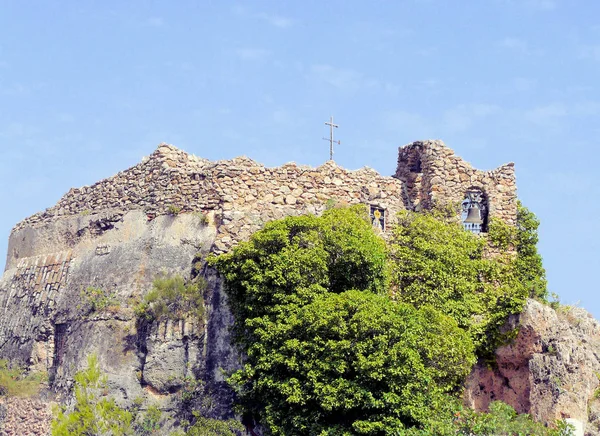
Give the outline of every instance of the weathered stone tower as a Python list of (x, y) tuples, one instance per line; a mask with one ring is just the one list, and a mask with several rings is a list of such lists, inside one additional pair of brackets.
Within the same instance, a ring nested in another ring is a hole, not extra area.
[(516, 225), (517, 209), (516, 182), (513, 162), (490, 171), (483, 171), (475, 169), (467, 162), (456, 156), (452, 150), (439, 141), (418, 141), (400, 148), (398, 158), (398, 164), (395, 177), (403, 182), (407, 193), (408, 208), (415, 210), (429, 209), (437, 204), (459, 204), (463, 202), (468, 191), (477, 190), (481, 191), (484, 203), (489, 217), (496, 217), (511, 225)]

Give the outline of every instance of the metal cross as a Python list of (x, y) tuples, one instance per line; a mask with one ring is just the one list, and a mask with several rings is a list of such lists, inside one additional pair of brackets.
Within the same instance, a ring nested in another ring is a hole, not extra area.
[(330, 138), (322, 138), (330, 142), (330, 160), (333, 160), (333, 152), (334, 154), (333, 148), (333, 144), (335, 143), (339, 145), (341, 144), (341, 141), (336, 141), (334, 140), (333, 129), (339, 127), (339, 125), (333, 123), (333, 118), (331, 115), (330, 120), (331, 121), (324, 123), (329, 126), (330, 126)]

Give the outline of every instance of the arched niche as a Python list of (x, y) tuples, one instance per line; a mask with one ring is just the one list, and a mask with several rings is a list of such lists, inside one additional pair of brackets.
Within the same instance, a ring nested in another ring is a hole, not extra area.
[(488, 213), (489, 209), (488, 205), (487, 196), (481, 188), (477, 187), (471, 187), (465, 192), (463, 200), (461, 204), (461, 221), (465, 230), (469, 231), (476, 234), (488, 232)]

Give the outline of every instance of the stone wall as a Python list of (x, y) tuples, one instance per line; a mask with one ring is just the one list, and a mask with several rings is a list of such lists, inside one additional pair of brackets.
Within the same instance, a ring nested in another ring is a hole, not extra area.
[(475, 169), (469, 164), (456, 155), (440, 141), (431, 141), (418, 141), (400, 148), (398, 158), (398, 164), (395, 176), (406, 184), (407, 195), (410, 203), (409, 207), (416, 210), (428, 209), (437, 204), (460, 204), (464, 199), (467, 191), (474, 188), (480, 189), (484, 193), (489, 212), (489, 217), (496, 217), (511, 225), (515, 225), (517, 212), (516, 182), (513, 162), (490, 171), (483, 171)]
[[(20, 257), (28, 257), (39, 251), (41, 241), (29, 243), (26, 229), (41, 228), (62, 218), (77, 216), (80, 220), (89, 222), (89, 233), (102, 232), (111, 227), (110, 221), (90, 219), (99, 212), (116, 214), (117, 219), (129, 210), (143, 210), (149, 219), (179, 210), (183, 213), (200, 211), (218, 228), (215, 251), (225, 251), (263, 226), (265, 222), (287, 216), (308, 213), (320, 214), (328, 205), (338, 203), (374, 205), (385, 210), (387, 223), (393, 224), (397, 212), (405, 208), (406, 199), (404, 185), (396, 178), (383, 176), (368, 168), (352, 171), (341, 168), (331, 161), (317, 168), (287, 164), (277, 168), (268, 168), (245, 157), (224, 161), (211, 162), (188, 154), (170, 145), (161, 144), (155, 152), (138, 165), (93, 185), (71, 190), (54, 206), (19, 223), (13, 230), (9, 244), (7, 267), (15, 266)], [(73, 240), (81, 235), (71, 234)]]
[[(48, 370), (55, 390), (66, 394), (72, 385), (75, 372), (85, 367), (87, 355), (97, 353), (102, 368), (109, 376), (110, 393), (126, 406), (138, 395), (170, 412), (176, 407), (178, 383), (192, 373), (202, 379), (214, 406), (210, 413), (214, 417), (231, 417), (231, 393), (223, 379), (223, 370), (235, 369), (241, 360), (229, 342), (229, 327), (233, 322), (220, 276), (208, 267), (201, 274), (208, 283), (205, 299), (207, 313), (204, 325), (195, 329), (175, 323), (151, 326), (142, 331), (131, 308), (152, 286), (152, 281), (162, 272), (190, 277), (196, 254), (221, 253), (247, 238), (270, 220), (307, 213), (318, 214), (335, 204), (358, 204), (384, 211), (384, 237), (400, 210), (427, 208), (441, 200), (460, 201), (466, 188), (480, 185), (489, 197), (490, 213), (514, 224), (516, 203), (512, 165), (486, 173), (472, 169), (438, 141), (414, 143), (401, 148), (396, 176), (383, 176), (368, 167), (351, 172), (330, 161), (316, 168), (291, 163), (272, 169), (245, 157), (214, 162), (195, 157), (164, 143), (138, 165), (92, 185), (70, 190), (56, 205), (17, 224), (10, 236), (6, 271), (0, 280), (0, 358), (10, 357), (34, 370)], [(111, 311), (88, 313), (82, 295), (89, 285), (109, 292), (118, 303)], [(413, 160), (420, 159), (420, 169)]]

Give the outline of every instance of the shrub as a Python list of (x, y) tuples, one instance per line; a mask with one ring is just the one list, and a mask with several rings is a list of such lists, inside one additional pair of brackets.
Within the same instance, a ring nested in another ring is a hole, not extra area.
[(197, 212), (196, 215), (198, 218), (200, 224), (204, 226), (208, 225), (209, 223), (209, 219), (207, 215), (201, 212)]
[(88, 360), (88, 365), (86, 369), (77, 373), (74, 378), (75, 384), (75, 402), (73, 410), (69, 412), (63, 407), (55, 408), (55, 417), (51, 425), (52, 436), (78, 436), (108, 434), (116, 436), (132, 435), (132, 413), (117, 406), (114, 399), (105, 397), (103, 393), (107, 386), (107, 378), (99, 369), (98, 361), (96, 355), (89, 355)]
[(202, 416), (198, 413), (194, 413), (195, 421), (192, 425), (188, 427), (185, 433), (185, 436), (235, 436), (245, 430), (243, 426), (240, 422), (233, 419), (226, 420), (222, 420), (207, 418)]
[(311, 302), (314, 298), (327, 292), (341, 292), (352, 289), (363, 289), (385, 294), (388, 280), (387, 253), (384, 241), (375, 234), (369, 222), (365, 208), (359, 207), (327, 210), (321, 217), (309, 216), (288, 217), (281, 220), (267, 223), (263, 229), (255, 233), (249, 241), (240, 243), (230, 252), (217, 257), (208, 257), (208, 263), (217, 268), (227, 281), (226, 291), (229, 296), (229, 303), (235, 317), (234, 330), (235, 339), (244, 347), (252, 343), (253, 330), (249, 321), (264, 316), (275, 316), (295, 305), (301, 305)]
[(47, 374), (44, 372), (26, 374), (24, 370), (19, 366), (14, 364), (12, 365), (6, 360), (2, 359), (0, 362), (0, 396), (17, 397), (29, 397), (37, 395), (39, 393), (42, 383), (47, 380)]
[(538, 236), (537, 230), (540, 223), (536, 216), (519, 202), (517, 206), (517, 228), (511, 227), (497, 219), (491, 219), (489, 228), (488, 239), (493, 247), (503, 250), (512, 249), (516, 250), (516, 258), (512, 261), (516, 277), (520, 286), (526, 289), (528, 296), (543, 301), (547, 301), (548, 293), (545, 269), (543, 267), (542, 259), (537, 250)]
[(174, 205), (169, 205), (167, 208), (167, 210), (170, 215), (177, 216), (182, 210), (182, 208)]
[(459, 223), (447, 221), (437, 213), (415, 213), (406, 211), (399, 214), (399, 225), (394, 229), (390, 244), (392, 267), (392, 280), (396, 298), (400, 301), (407, 302), (416, 306), (430, 305), (454, 318), (460, 327), (469, 332), (477, 347), (479, 355), (490, 357), (497, 346), (507, 338), (501, 329), (509, 315), (521, 312), (528, 292), (520, 283), (510, 256), (501, 256), (490, 259), (482, 257), (486, 240), (464, 230)]
[(149, 321), (154, 320), (163, 320), (167, 319), (176, 320), (182, 319), (188, 316), (192, 316), (201, 321), (204, 317), (204, 301), (203, 294), (206, 287), (205, 283), (201, 278), (197, 278), (194, 282), (188, 283), (179, 275), (173, 276), (163, 276), (154, 280), (152, 290), (144, 296), (143, 300), (135, 309), (136, 313), (139, 317)]
[(106, 291), (97, 287), (89, 286), (80, 292), (81, 304), (77, 307), (87, 309), (87, 313), (100, 312), (107, 310), (110, 307), (118, 307), (120, 303), (119, 303), (114, 292)]
[(236, 389), (245, 411), (259, 418), (272, 434), (298, 435), (307, 434), (384, 434), (429, 421), (431, 405), (446, 402), (445, 395), (459, 387), (475, 361), (472, 342), (466, 333), (459, 328), (454, 320), (431, 308), (416, 309), (407, 304), (391, 302), (387, 296), (379, 296), (370, 292), (348, 291), (340, 294), (332, 293), (318, 297), (289, 316), (270, 321), (264, 318), (251, 320), (256, 329), (257, 341), (247, 348), (248, 360), (244, 369), (236, 373), (230, 380)]

